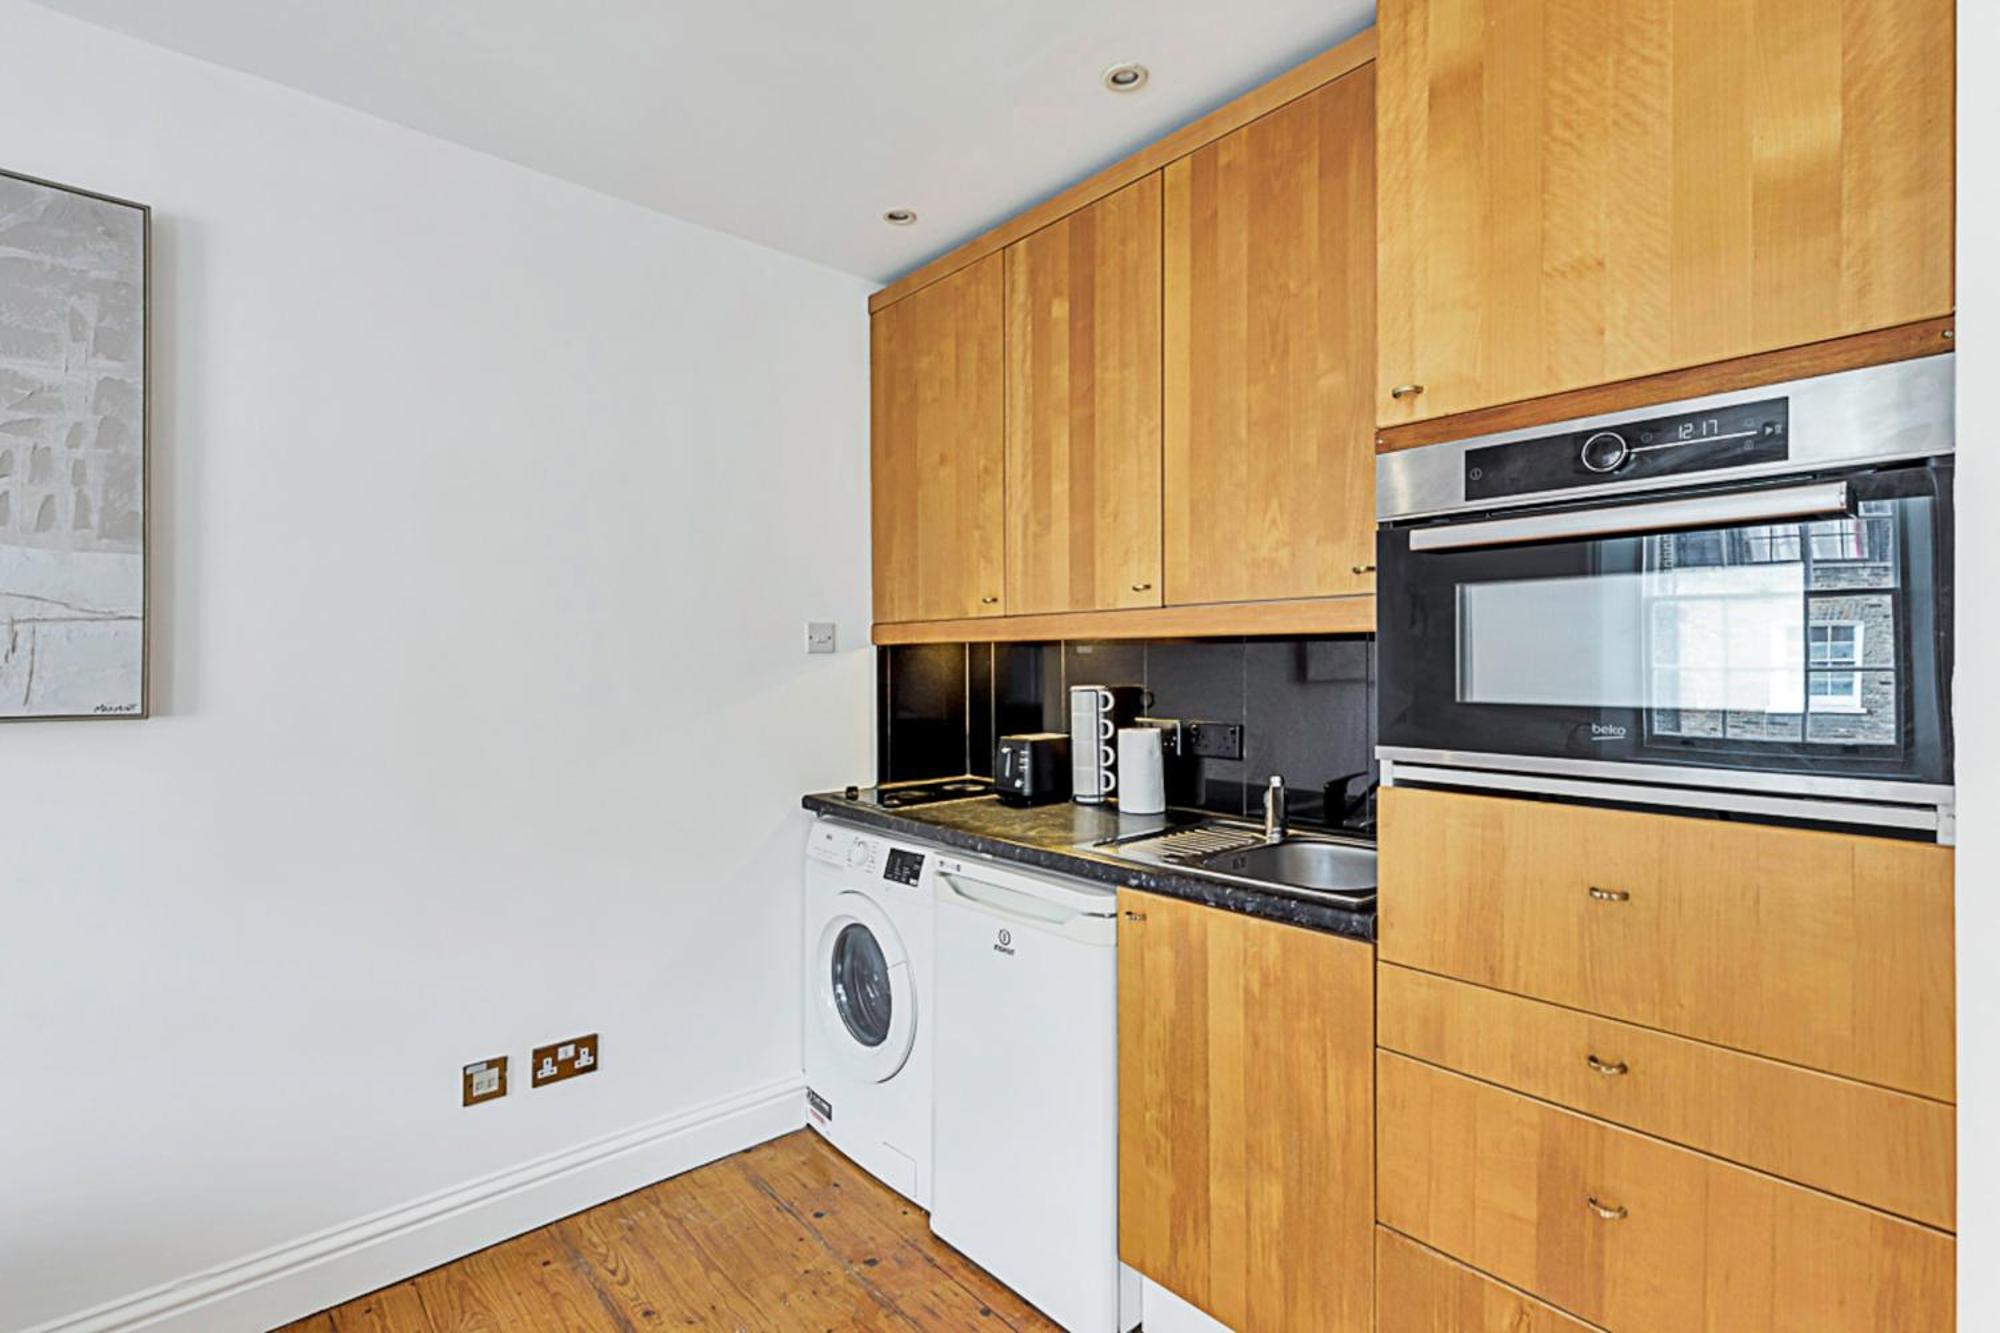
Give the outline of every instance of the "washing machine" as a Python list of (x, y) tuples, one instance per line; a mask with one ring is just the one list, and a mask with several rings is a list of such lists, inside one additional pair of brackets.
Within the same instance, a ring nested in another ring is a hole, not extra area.
[(808, 1123), (846, 1156), (919, 1207), (930, 1208), (932, 1167), (932, 1000), (935, 849), (821, 818), (809, 835), (804, 876), (805, 1025), (803, 1046)]

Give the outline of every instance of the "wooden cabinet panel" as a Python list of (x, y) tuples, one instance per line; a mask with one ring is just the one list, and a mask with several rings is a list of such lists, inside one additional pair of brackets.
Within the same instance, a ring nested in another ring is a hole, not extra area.
[(1363, 1333), (1372, 1328), (1374, 1182), (1373, 975), (1372, 950), (1364, 943), (1153, 895), (1121, 890), (1118, 971), (1120, 1144), (1120, 1247), (1123, 1260), (1242, 1333), (1303, 1329)]
[(1386, 1052), (1379, 1057), (1380, 1205), (1384, 1224), (1571, 1312), (1613, 1330), (1767, 1330), (1771, 1333), (1872, 1333), (1884, 1329), (1948, 1329), (1953, 1326), (1954, 1242), (1949, 1235), (1612, 1126)]
[[(1380, 301), (1378, 421), (1390, 425), (1942, 316), (1953, 308), (1954, 0), (1660, 0), (1634, 5), (1562, 0), (1383, 0), (1379, 8)], [(1391, 397), (1403, 384), (1422, 385), (1421, 394)]]
[(1376, 1257), (1378, 1318), (1377, 1333), (1589, 1333), (1593, 1327), (1385, 1228), (1378, 1228)]
[(1378, 1045), (1392, 1050), (1944, 1229), (1955, 1226), (1955, 1111), (1949, 1105), (1386, 964), (1378, 970)]
[(1381, 794), (1380, 941), (1384, 960), (1947, 1101), (1954, 1089), (1952, 853), (1948, 848), (1895, 840), (1397, 787)]
[(1165, 171), (1165, 536), (1167, 601), (1171, 604), (1335, 595), (1373, 590), (1373, 560), (1374, 72), (1365, 66), (1176, 161)]
[(1161, 605), (1160, 420), (1161, 181), (1156, 172), (1005, 249), (1007, 318), (1006, 607), (1012, 615)]
[(871, 326), (872, 455), (871, 466), (875, 620), (887, 623), (1003, 614), (1003, 274), (1001, 255), (995, 254), (874, 314)]

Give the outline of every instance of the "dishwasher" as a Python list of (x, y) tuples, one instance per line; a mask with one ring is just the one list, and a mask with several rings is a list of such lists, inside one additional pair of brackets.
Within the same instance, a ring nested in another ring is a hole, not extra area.
[(1116, 907), (1112, 888), (965, 860), (943, 858), (936, 870), (933, 1184), (931, 1230), (1073, 1333), (1121, 1333), (1139, 1322), (1138, 1275), (1120, 1265), (1117, 1248)]

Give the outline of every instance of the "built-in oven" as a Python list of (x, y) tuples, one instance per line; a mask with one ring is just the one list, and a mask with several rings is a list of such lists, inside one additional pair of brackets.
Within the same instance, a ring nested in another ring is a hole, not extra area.
[(1945, 355), (1385, 454), (1378, 461), (1379, 750), (1385, 783), (1428, 783), (1839, 824), (1876, 825), (1952, 837), (1951, 683), (1953, 360)]

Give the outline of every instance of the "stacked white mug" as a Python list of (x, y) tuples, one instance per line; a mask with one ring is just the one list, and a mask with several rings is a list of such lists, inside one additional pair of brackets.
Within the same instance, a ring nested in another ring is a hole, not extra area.
[(1118, 788), (1116, 741), (1121, 707), (1130, 705), (1120, 696), (1136, 692), (1100, 685), (1076, 685), (1069, 692), (1073, 800), (1083, 804), (1102, 804), (1111, 798)]

